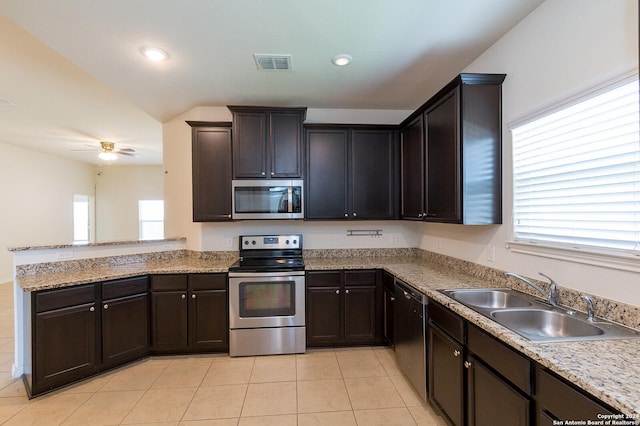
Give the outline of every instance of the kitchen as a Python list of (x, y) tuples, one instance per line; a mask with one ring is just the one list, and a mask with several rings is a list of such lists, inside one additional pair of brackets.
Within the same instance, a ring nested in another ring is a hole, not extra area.
[[(233, 237), (232, 247), (238, 246), (237, 235), (264, 233), (265, 226), (277, 233), (296, 233), (302, 228), (307, 248), (359, 248), (363, 245), (371, 248), (394, 247), (393, 242), (399, 247), (417, 247), (504, 270), (513, 270), (530, 277), (536, 277), (539, 270), (547, 271), (563, 286), (638, 306), (638, 295), (634, 284), (637, 280), (637, 273), (511, 253), (504, 246), (504, 242), (510, 240), (510, 227), (506, 219), (504, 226), (474, 228), (446, 225), (399, 222), (379, 222), (358, 224), (358, 228), (384, 229), (382, 238), (347, 237), (347, 230), (357, 228), (352, 223), (278, 223), (240, 222), (221, 225), (192, 223), (190, 210), (191, 198), (185, 188), (190, 186), (190, 152), (183, 148), (190, 143), (191, 133), (184, 120), (229, 121), (231, 116), (226, 107), (197, 107), (183, 115), (163, 124), (166, 178), (165, 191), (167, 235), (185, 236), (191, 250), (227, 250), (227, 237)], [(583, 86), (589, 86), (589, 80), (602, 80), (595, 75), (610, 76), (626, 71), (637, 58), (620, 65), (618, 71), (607, 70), (603, 61), (598, 60), (592, 50), (580, 52), (580, 43), (571, 44), (571, 56), (560, 46), (555, 51), (544, 40), (532, 35), (541, 32), (563, 31), (560, 22), (557, 28), (549, 24), (554, 13), (565, 16), (572, 7), (549, 1), (526, 21), (530, 27), (523, 25), (509, 37), (486, 52), (464, 70), (471, 72), (503, 72), (509, 75), (503, 89), (504, 108), (504, 123), (543, 102), (545, 98), (561, 97), (563, 91), (572, 92)], [(344, 112), (310, 109), (307, 114), (307, 121), (338, 122), (368, 122), (375, 112), (353, 111), (351, 117)], [(557, 62), (564, 55), (571, 57), (574, 72), (555, 73), (552, 67), (539, 65)], [(528, 46), (531, 54), (516, 65), (509, 62), (523, 46)], [(506, 182), (510, 181), (509, 148), (505, 143), (503, 176)], [(587, 29), (580, 33), (581, 23), (575, 23), (572, 34), (577, 40), (589, 39)], [(602, 38), (613, 37), (609, 43), (603, 41), (605, 47), (615, 43), (615, 29), (601, 33)], [(495, 263), (489, 263), (485, 251), (488, 246), (495, 246)], [(508, 217), (510, 194), (505, 184), (504, 213)], [(390, 117), (387, 124), (397, 124), (404, 116)], [(591, 18), (606, 14), (596, 8)], [(583, 76), (583, 69), (593, 70), (593, 75)], [(624, 17), (637, 17), (637, 13), (625, 12)], [(602, 283), (617, 283), (603, 287)], [(505, 130), (504, 141), (509, 140)], [(538, 87), (530, 82), (540, 82)], [(541, 81), (546, 74), (548, 81)]]

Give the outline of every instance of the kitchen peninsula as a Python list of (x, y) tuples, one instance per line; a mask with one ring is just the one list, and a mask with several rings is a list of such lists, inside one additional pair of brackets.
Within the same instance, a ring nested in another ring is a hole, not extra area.
[[(440, 304), (472, 326), (491, 336), (533, 362), (538, 368), (555, 374), (625, 415), (640, 416), (640, 339), (572, 342), (534, 343), (512, 332), (437, 291), (443, 289), (464, 288), (511, 287), (511, 282), (504, 279), (501, 271), (417, 249), (304, 250), (306, 272), (337, 270), (383, 270), (422, 292), (434, 303)], [(19, 376), (27, 372), (25, 352), (31, 350), (31, 341), (25, 341), (25, 330), (31, 327), (30, 316), (25, 314), (23, 308), (33, 295), (45, 290), (72, 288), (94, 283), (160, 274), (226, 274), (229, 266), (236, 260), (237, 252), (204, 253), (183, 250), (184, 240), (155, 243), (155, 251), (147, 249), (147, 253), (141, 253), (63, 261), (41, 262), (16, 265), (16, 323), (20, 332), (16, 337), (16, 361), (13, 375)], [(606, 311), (598, 310), (596, 314), (638, 329), (640, 322), (640, 313), (636, 307), (608, 302)], [(580, 309), (577, 295), (568, 289), (561, 288), (560, 303)], [(19, 256), (37, 248), (24, 248), (13, 252)], [(532, 294), (526, 286), (516, 288)], [(68, 248), (58, 246), (51, 251)], [(606, 302), (597, 299), (598, 306)], [(135, 250), (141, 251), (139, 244)]]

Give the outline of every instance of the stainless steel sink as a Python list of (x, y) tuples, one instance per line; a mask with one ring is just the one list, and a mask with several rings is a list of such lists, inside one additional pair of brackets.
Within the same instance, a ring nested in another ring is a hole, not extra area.
[(531, 302), (517, 295), (513, 291), (504, 289), (466, 289), (462, 290), (452, 290), (445, 292), (450, 296), (461, 303), (481, 308), (500, 309), (516, 307), (527, 307), (532, 306)]
[(579, 313), (560, 307), (551, 305), (530, 295), (515, 290), (503, 288), (476, 289), (457, 289), (439, 290), (443, 293), (473, 310), (493, 320), (514, 332), (532, 341), (540, 342), (640, 338), (640, 332), (624, 326), (602, 319), (597, 318), (593, 321), (588, 320), (585, 314)]
[(537, 340), (551, 338), (574, 338), (583, 337), (600, 336), (604, 334), (604, 330), (590, 323), (565, 313), (554, 311), (538, 309), (519, 309), (517, 310), (496, 310), (491, 313), (491, 317), (501, 324), (532, 340)]

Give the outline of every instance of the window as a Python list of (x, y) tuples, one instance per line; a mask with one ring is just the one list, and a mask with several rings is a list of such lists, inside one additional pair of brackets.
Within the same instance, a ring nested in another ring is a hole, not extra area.
[(164, 204), (163, 200), (139, 200), (139, 240), (145, 240), (164, 239)]
[(574, 101), (562, 108), (512, 128), (513, 144), (514, 199), (513, 212), (515, 241), (581, 250), (640, 256), (640, 159), (638, 75), (613, 84)]
[(90, 240), (90, 200), (88, 195), (73, 195), (73, 240), (74, 244), (79, 244), (88, 243)]

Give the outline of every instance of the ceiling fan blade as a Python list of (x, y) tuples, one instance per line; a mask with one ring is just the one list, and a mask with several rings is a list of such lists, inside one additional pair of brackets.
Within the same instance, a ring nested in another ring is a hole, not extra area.
[(131, 148), (121, 148), (117, 151), (122, 152), (128, 152), (132, 153), (136, 151), (135, 150)]
[(115, 151), (115, 153), (120, 155), (132, 157), (139, 157), (139, 155), (133, 152), (118, 150), (119, 151)]

